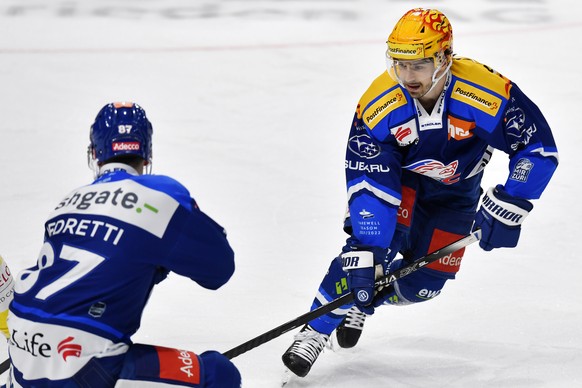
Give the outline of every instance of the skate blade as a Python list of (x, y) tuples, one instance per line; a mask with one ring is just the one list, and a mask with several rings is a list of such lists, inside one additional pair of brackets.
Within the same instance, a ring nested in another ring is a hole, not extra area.
[(287, 368), (285, 368), (281, 381), (281, 387), (285, 387), (288, 385), (292, 378), (293, 373)]

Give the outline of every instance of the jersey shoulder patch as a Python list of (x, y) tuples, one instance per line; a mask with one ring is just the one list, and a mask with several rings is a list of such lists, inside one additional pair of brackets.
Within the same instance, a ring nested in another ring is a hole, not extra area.
[(375, 79), (363, 95), (360, 100), (358, 105), (357, 114), (358, 119), (362, 119), (364, 124), (371, 130), (384, 118), (391, 112), (398, 108), (407, 104), (407, 99), (399, 84), (390, 77), (388, 73), (385, 71)]
[(466, 58), (453, 58), (452, 72), (454, 79), (452, 86), (451, 98), (458, 101), (471, 106), (491, 116), (496, 116), (499, 112), (504, 102), (508, 99), (512, 84), (510, 80), (494, 70), (476, 61)]

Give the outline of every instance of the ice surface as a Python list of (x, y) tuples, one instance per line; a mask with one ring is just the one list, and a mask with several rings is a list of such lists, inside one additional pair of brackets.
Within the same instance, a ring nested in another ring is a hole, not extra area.
[[(579, 115), (581, 90), (579, 38), (582, 34), (579, 2), (560, 0), (451, 1), (295, 0), (123, 0), (3, 0), (0, 4), (0, 68), (1, 102), (0, 139), (0, 250), (14, 273), (34, 263), (41, 244), (44, 219), (60, 198), (70, 190), (91, 180), (85, 157), (89, 125), (105, 102), (134, 99), (146, 109), (154, 127), (154, 172), (171, 175), (184, 183), (205, 211), (226, 227), (237, 256), (237, 272), (230, 283), (213, 293), (173, 274), (156, 289), (144, 314), (142, 327), (133, 340), (203, 352), (206, 348), (225, 351), (306, 312), (331, 258), (338, 253), (345, 237), (341, 229), (345, 200), (343, 161), (345, 141), (357, 100), (374, 77), (384, 70), (385, 39), (397, 19), (412, 6), (436, 6), (447, 13), (455, 30), (455, 52), (488, 64), (516, 82), (540, 106), (554, 130), (562, 161), (555, 177), (525, 223), (519, 247), (487, 253), (474, 246), (468, 248), (458, 279), (448, 284), (440, 297), (422, 305), (381, 309), (369, 320), (359, 346), (323, 354), (308, 377), (291, 379), (287, 387), (582, 387), (582, 312), (578, 229), (582, 215), (577, 191), (580, 187), (577, 150), (582, 141)], [(292, 340), (291, 332), (233, 359), (241, 370), (246, 388), (269, 388), (279, 386), (284, 372), (280, 357)], [(483, 181), (485, 187), (506, 181), (506, 156), (496, 153)]]

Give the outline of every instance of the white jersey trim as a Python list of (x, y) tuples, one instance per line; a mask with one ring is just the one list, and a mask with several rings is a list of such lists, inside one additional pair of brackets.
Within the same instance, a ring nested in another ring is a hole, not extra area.
[(34, 380), (44, 378), (55, 380), (67, 379), (73, 376), (94, 357), (99, 358), (119, 355), (127, 352), (129, 346), (124, 343), (115, 343), (102, 337), (84, 331), (69, 327), (35, 322), (17, 316), (14, 312), (10, 312), (8, 319), (11, 337), (9, 341), (9, 352), (12, 364), (23, 374), (23, 378), (27, 380)]
[(348, 191), (348, 200), (356, 193), (360, 191), (365, 189), (373, 193), (377, 197), (393, 205), (398, 206), (400, 205), (401, 201), (397, 198), (373, 186), (369, 183), (365, 181), (356, 184), (350, 187)]

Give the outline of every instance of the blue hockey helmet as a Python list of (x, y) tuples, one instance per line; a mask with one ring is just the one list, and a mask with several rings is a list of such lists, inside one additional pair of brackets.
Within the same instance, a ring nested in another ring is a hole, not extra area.
[(89, 162), (95, 164), (91, 168), (99, 166), (116, 157), (127, 155), (135, 155), (144, 159), (147, 165), (151, 163), (152, 155), (152, 140), (153, 128), (145, 113), (144, 109), (134, 102), (114, 102), (106, 105), (99, 111), (90, 130), (90, 143), (88, 151)]

